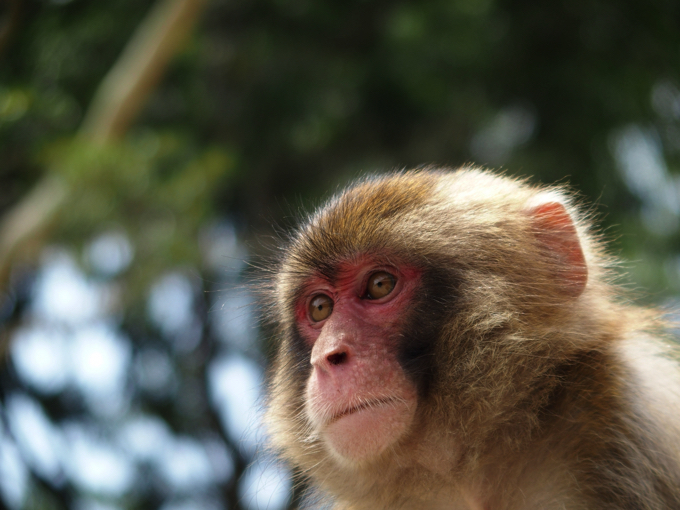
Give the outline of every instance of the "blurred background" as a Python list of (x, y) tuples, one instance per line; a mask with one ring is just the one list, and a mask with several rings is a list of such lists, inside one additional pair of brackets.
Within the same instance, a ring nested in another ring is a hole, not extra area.
[(0, 5), (0, 507), (10, 509), (161, 510), (315, 508), (313, 496), (291, 483), (291, 473), (267, 451), (261, 422), (262, 384), (271, 347), (247, 283), (287, 230), (305, 213), (355, 176), (432, 163), (454, 167), (473, 162), (541, 182), (570, 183), (594, 209), (613, 250), (625, 260), (622, 278), (639, 302), (674, 309), (680, 287), (680, 3), (673, 0), (421, 0), (417, 1), (343, 0), (1, 0)]

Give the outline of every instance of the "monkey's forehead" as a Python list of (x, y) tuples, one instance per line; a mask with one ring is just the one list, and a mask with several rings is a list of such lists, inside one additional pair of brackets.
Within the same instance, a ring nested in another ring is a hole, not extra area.
[(436, 176), (430, 174), (398, 175), (362, 181), (333, 198), (313, 215), (301, 227), (293, 238), (283, 268), (300, 272), (311, 271), (324, 272), (359, 255), (382, 254), (398, 251), (405, 252), (406, 233), (413, 230), (413, 222), (423, 222), (424, 209), (432, 206), (431, 201), (437, 185)]
[(308, 219), (292, 239), (281, 269), (297, 272), (323, 270), (329, 265), (334, 265), (360, 254), (383, 254), (408, 258), (415, 252), (427, 256), (429, 243), (440, 247), (444, 243), (479, 233), (488, 236), (495, 223), (512, 221), (513, 212), (519, 214), (522, 204), (535, 190), (517, 181), (475, 169), (466, 169), (458, 171), (428, 170), (404, 172), (362, 180), (334, 197)]

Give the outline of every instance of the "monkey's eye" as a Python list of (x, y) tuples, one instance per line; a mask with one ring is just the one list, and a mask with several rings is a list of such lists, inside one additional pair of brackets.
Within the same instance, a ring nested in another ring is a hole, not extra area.
[(366, 290), (366, 297), (369, 299), (379, 299), (386, 296), (392, 292), (396, 284), (396, 278), (392, 275), (384, 271), (380, 271), (372, 274), (369, 278)]
[(327, 318), (331, 314), (333, 307), (333, 302), (331, 298), (323, 294), (319, 294), (310, 301), (309, 308), (309, 315), (314, 322), (319, 322)]

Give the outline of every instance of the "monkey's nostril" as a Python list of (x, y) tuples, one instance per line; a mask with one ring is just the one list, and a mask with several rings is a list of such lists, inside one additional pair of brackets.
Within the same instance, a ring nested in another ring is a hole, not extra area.
[(332, 365), (339, 365), (345, 362), (347, 358), (347, 353), (345, 352), (339, 352), (341, 353), (336, 353), (328, 355), (327, 358), (328, 362)]

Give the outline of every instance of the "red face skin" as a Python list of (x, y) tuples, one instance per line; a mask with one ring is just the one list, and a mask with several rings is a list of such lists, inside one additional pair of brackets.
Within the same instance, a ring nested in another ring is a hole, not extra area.
[[(310, 363), (314, 366), (306, 388), (306, 414), (316, 434), (339, 461), (350, 464), (372, 460), (398, 442), (408, 430), (413, 420), (417, 404), (416, 388), (406, 375), (397, 360), (397, 352), (404, 321), (420, 281), (420, 272), (415, 268), (377, 264), (369, 259), (342, 264), (339, 268), (337, 280), (332, 284), (318, 276), (307, 282), (305, 293), (297, 304), (296, 313), (299, 328), (304, 338), (312, 347)], [(395, 278), (395, 285), (387, 295), (378, 299), (369, 299), (367, 292), (368, 278), (379, 272), (387, 272)], [(316, 321), (311, 317), (310, 302), (321, 293), (333, 301), (332, 311), (324, 320)]]

